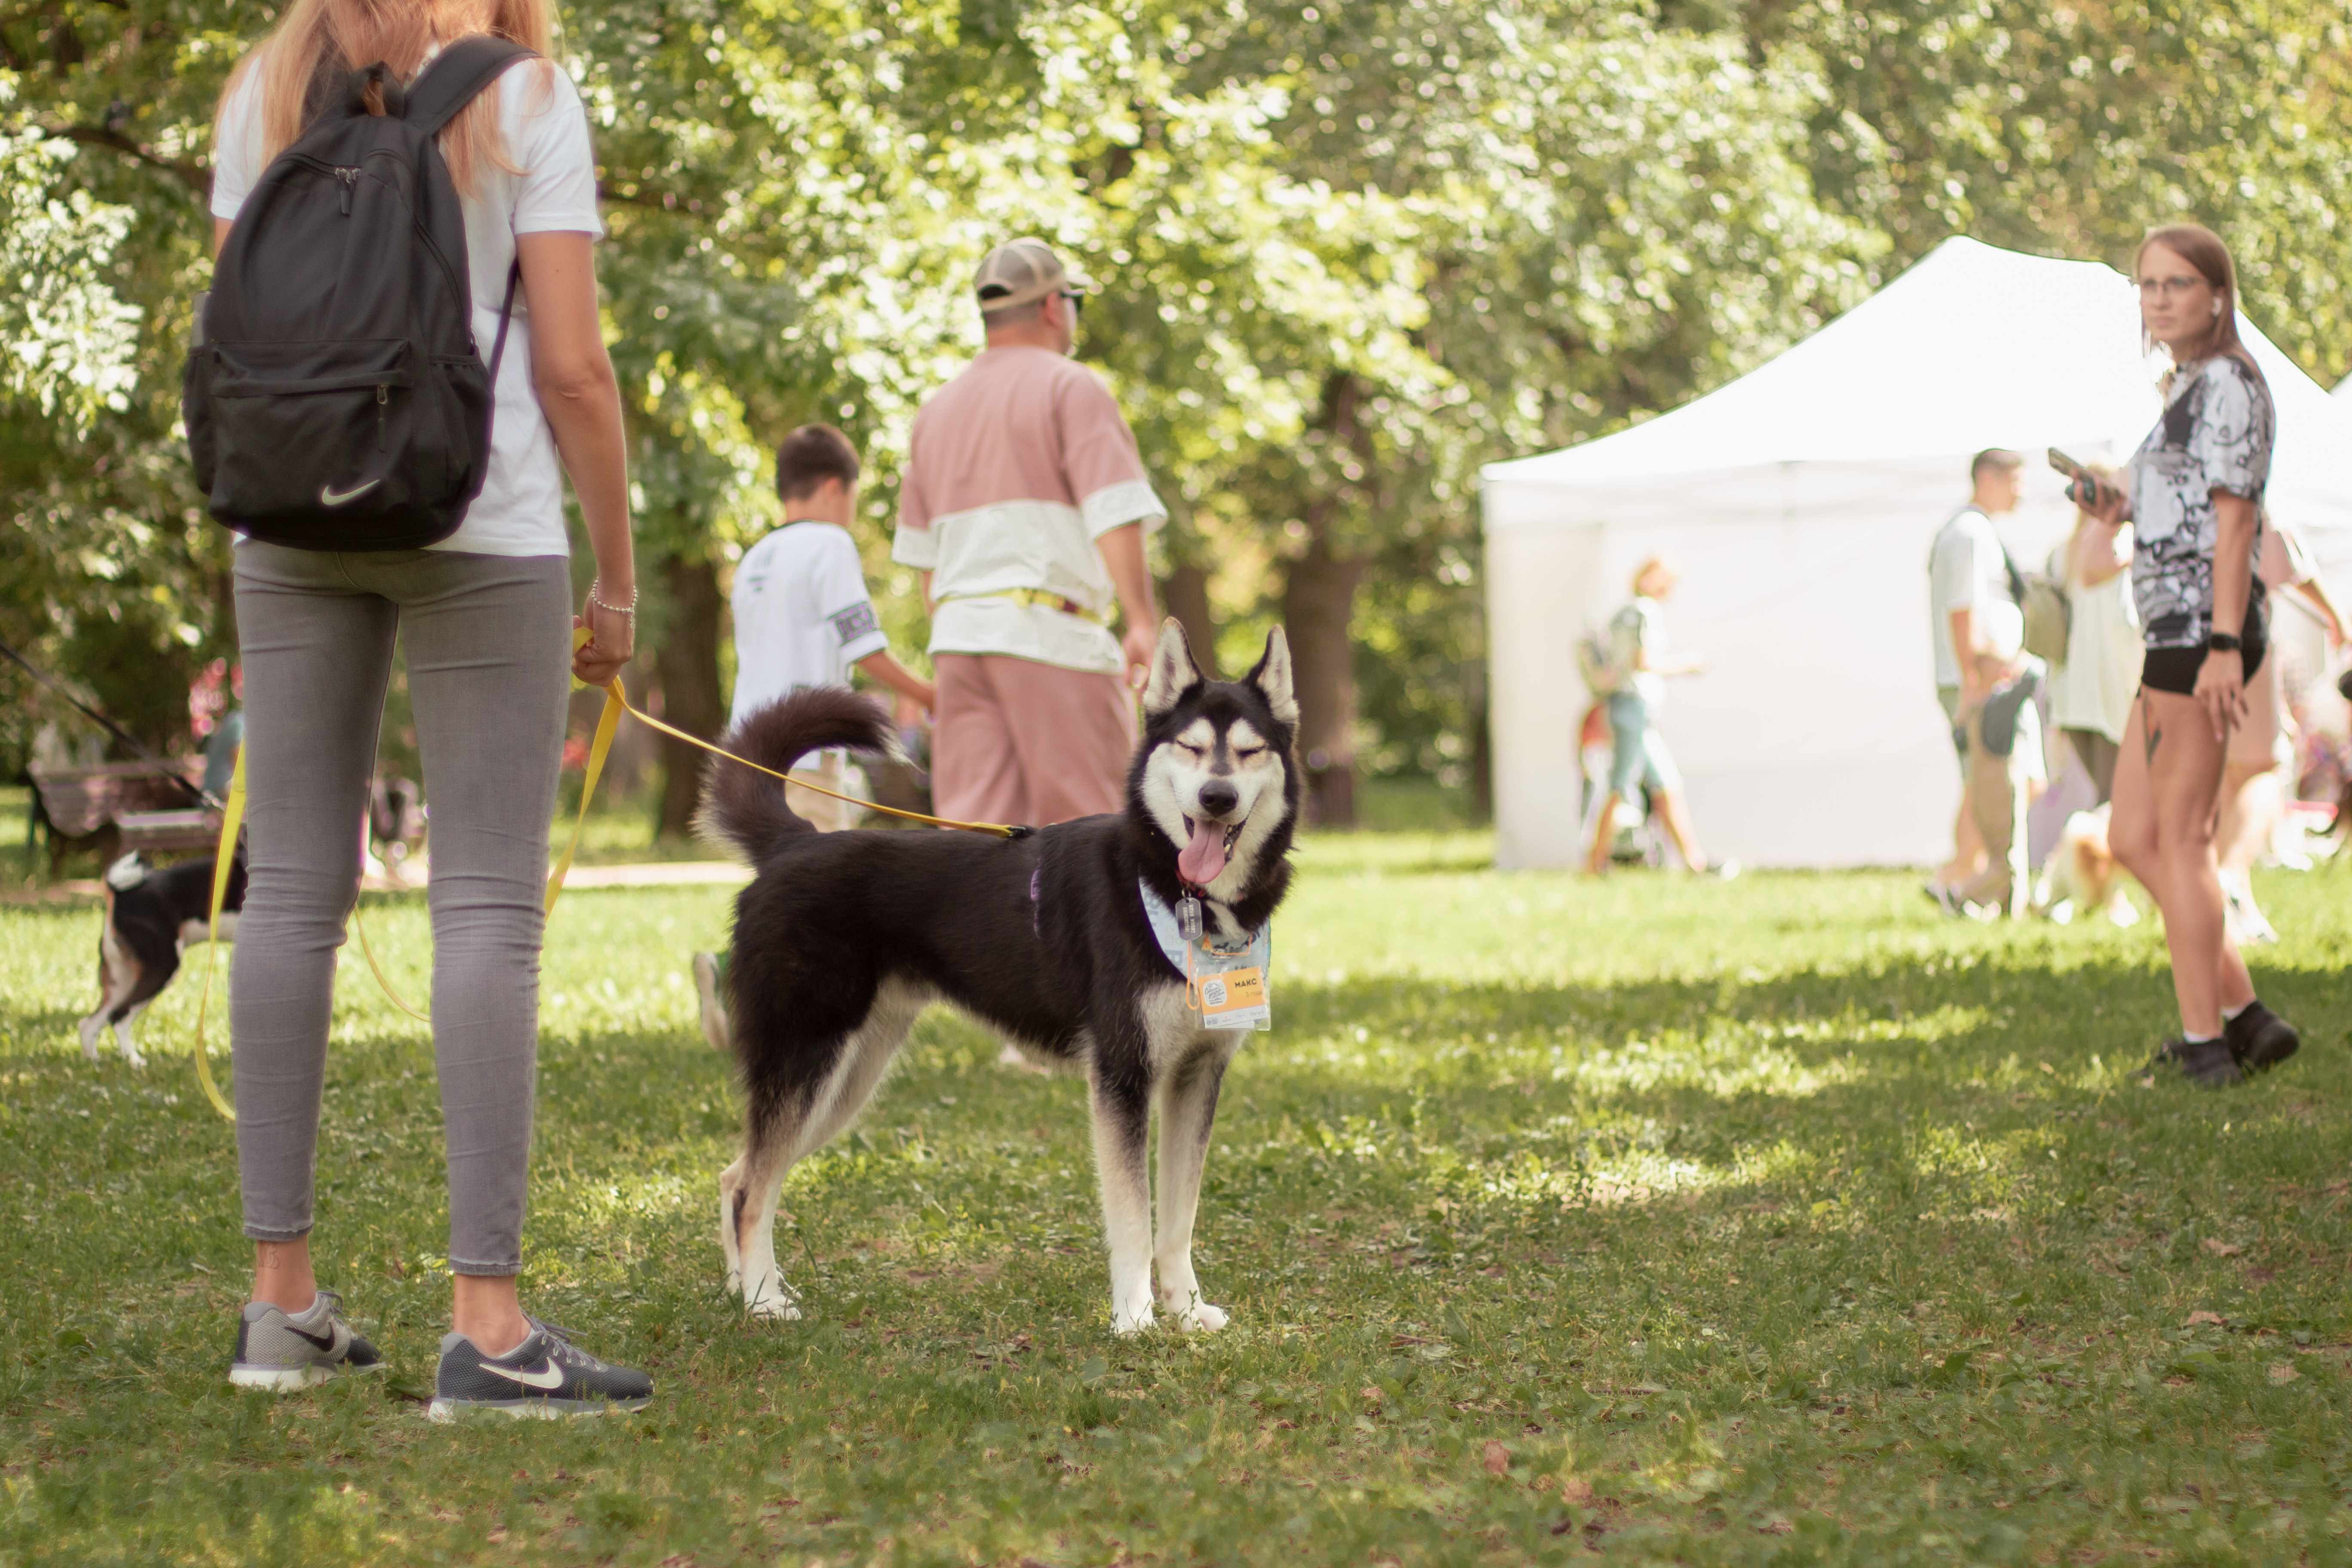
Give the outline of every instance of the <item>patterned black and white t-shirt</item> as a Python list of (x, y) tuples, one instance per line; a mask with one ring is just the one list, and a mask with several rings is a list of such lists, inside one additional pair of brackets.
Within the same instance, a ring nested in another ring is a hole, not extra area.
[[(2202, 647), (2210, 635), (2218, 519), (2211, 492), (2218, 489), (2261, 504), (2271, 465), (2275, 429), (2273, 405), (2267, 386), (2252, 368), (2233, 355), (2223, 355), (2181, 369), (2170, 391), (2165, 411), (2129, 464), (2136, 539), (2131, 576), (2146, 643), (2149, 648)], [(2249, 634), (2260, 634), (2265, 591), (2249, 559), (2250, 595), (2244, 626)], [(2249, 555), (2259, 551), (2259, 528)]]

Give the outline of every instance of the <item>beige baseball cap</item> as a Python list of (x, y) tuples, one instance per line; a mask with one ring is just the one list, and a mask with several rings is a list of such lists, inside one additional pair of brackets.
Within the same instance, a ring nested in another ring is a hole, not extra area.
[(1030, 303), (1066, 290), (1090, 294), (1096, 286), (1084, 274), (1068, 269), (1050, 247), (1039, 238), (1023, 237), (995, 247), (984, 258), (975, 277), (974, 288), (982, 310), (985, 311)]

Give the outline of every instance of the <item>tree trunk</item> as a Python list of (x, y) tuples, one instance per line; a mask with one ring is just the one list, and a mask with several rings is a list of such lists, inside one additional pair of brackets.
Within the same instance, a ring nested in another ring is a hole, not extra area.
[[(669, 610), (655, 663), (663, 695), (662, 717), (672, 725), (707, 740), (716, 741), (727, 717), (720, 689), (719, 650), (723, 605), (716, 566), (710, 562), (670, 559), (661, 568)], [(659, 837), (689, 834), (698, 800), (702, 765), (708, 754), (666, 735), (660, 743), (664, 782), (656, 830)]]
[(1282, 598), (1283, 616), (1292, 657), (1296, 692), (1300, 707), (1298, 748), (1307, 773), (1307, 820), (1313, 825), (1352, 827), (1357, 820), (1354, 740), (1358, 707), (1350, 635), (1353, 598), (1365, 567), (1362, 559), (1335, 556), (1324, 529), (1311, 529), (1309, 549), (1289, 563)]
[(1181, 624), (1196, 665), (1207, 679), (1218, 679), (1215, 625), (1209, 599), (1207, 573), (1201, 565), (1187, 563), (1175, 564), (1160, 585), (1160, 600), (1167, 613)]
[(1465, 711), (1469, 747), (1469, 787), (1474, 816), (1480, 824), (1491, 823), (1493, 816), (1493, 751), (1486, 668), (1484, 662), (1474, 660), (1465, 667)]

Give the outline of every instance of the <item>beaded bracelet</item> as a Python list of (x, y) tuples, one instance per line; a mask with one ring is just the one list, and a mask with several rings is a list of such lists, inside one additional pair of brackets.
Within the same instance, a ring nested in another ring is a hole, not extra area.
[(611, 604), (599, 597), (597, 590), (601, 586), (601, 583), (592, 583), (586, 600), (590, 605), (633, 619), (637, 605), (638, 595), (636, 591), (633, 589), (630, 605), (624, 606)]

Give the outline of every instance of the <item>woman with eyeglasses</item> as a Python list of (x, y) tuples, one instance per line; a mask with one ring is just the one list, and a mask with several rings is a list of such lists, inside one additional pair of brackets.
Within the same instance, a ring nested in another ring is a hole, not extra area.
[(2133, 585), (2147, 649), (2140, 683), (2121, 745), (2109, 834), (2113, 853), (2150, 891), (2162, 914), (2183, 1032), (2158, 1048), (2156, 1060), (2204, 1088), (2230, 1085), (2293, 1056), (2300, 1043), (2294, 1029), (2262, 1005), (2227, 927), (2214, 847), (2215, 810), (2231, 730), (2245, 719), (2247, 681), (2261, 672), (2267, 649), (2264, 592), (2253, 568), (2275, 428), (2271, 392), (2237, 331), (2234, 264), (2221, 238), (2202, 226), (2180, 223), (2150, 231), (2135, 262), (2144, 339), (2170, 352), (2163, 414), (2130, 462), (2128, 494), (2095, 479), (2075, 481), (2076, 501), (2109, 521), (2134, 523)]

